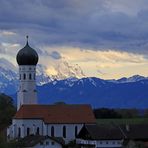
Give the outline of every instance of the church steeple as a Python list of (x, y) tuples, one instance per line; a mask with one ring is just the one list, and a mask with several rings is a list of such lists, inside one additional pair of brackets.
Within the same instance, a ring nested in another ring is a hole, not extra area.
[(29, 45), (28, 40), (28, 36), (26, 36), (26, 43), (25, 47), (20, 50), (17, 55), (16, 59), (19, 66), (19, 72), (20, 80), (19, 89), (17, 95), (17, 109), (19, 109), (21, 105), (26, 104), (37, 104), (37, 99), (36, 82), (36, 66), (38, 62), (38, 55), (36, 51), (32, 48)]

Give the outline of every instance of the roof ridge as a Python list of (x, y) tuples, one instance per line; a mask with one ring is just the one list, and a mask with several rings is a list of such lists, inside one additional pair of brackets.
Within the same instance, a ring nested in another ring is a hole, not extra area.
[(127, 138), (127, 136), (123, 129), (120, 127), (121, 126), (113, 122), (111, 123), (118, 128), (123, 136), (126, 138)]

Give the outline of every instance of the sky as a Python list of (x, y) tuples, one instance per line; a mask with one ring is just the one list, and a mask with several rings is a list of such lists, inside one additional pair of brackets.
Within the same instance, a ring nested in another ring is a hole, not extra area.
[(148, 76), (148, 0), (0, 0), (0, 58), (5, 58), (17, 66), (15, 58), (18, 51), (26, 44), (26, 40), (25, 36), (29, 34), (29, 43), (38, 53), (40, 57), (39, 63), (46, 66), (49, 74), (54, 74), (55, 72), (54, 66), (63, 61), (67, 61), (72, 66), (76, 64), (80, 66), (86, 76), (97, 77), (105, 79), (117, 79), (123, 77), (127, 77), (138, 74), (144, 76)]

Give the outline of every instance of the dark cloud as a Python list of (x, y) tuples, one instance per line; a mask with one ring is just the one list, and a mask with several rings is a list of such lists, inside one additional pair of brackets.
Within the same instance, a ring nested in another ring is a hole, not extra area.
[(53, 51), (50, 55), (52, 58), (57, 60), (62, 58), (59, 52), (55, 51)]
[[(101, 50), (111, 48), (119, 50), (142, 53), (147, 53), (148, 45), (148, 30), (147, 26), (148, 22), (147, 16), (148, 12), (148, 8), (146, 6), (148, 2), (144, 0), (140, 0), (140, 5), (137, 0), (124, 0), (124, 2), (120, 0), (114, 0), (109, 4), (108, 0), (71, 0), (24, 0), (0, 0), (0, 28), (6, 30), (11, 30), (15, 31), (18, 35), (12, 41), (13, 43), (17, 41), (23, 43), (24, 38), (23, 40), (22, 36), (29, 34), (33, 41), (32, 43), (36, 45), (65, 46), (75, 46), (97, 50)], [(115, 5), (117, 5), (119, 9), (121, 8), (122, 11), (116, 11)], [(124, 4), (129, 4), (129, 10), (128, 7), (123, 8)]]

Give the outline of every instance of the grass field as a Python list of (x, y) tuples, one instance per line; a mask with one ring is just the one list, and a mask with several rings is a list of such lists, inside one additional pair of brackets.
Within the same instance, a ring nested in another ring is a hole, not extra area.
[(148, 124), (148, 118), (129, 118), (127, 119), (97, 119), (97, 123), (100, 124), (108, 124), (112, 123), (121, 124)]

